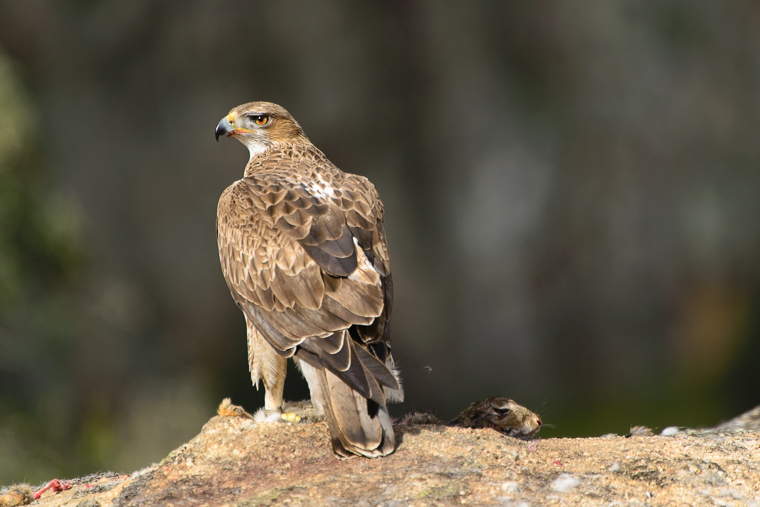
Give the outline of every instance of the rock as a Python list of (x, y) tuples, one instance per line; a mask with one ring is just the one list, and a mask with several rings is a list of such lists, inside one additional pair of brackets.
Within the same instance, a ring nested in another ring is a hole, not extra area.
[[(355, 458), (341, 460), (334, 458), (325, 422), (275, 423), (258, 424), (246, 417), (214, 417), (204, 426), (200, 434), (171, 453), (159, 463), (129, 475), (105, 474), (70, 480), (73, 489), (59, 493), (46, 492), (34, 506), (76, 506), (87, 499), (105, 506), (172, 505), (176, 507), (233, 505), (344, 506), (367, 505), (546, 505), (556, 503), (557, 495), (568, 505), (650, 504), (665, 505), (702, 505), (715, 502), (753, 504), (760, 502), (760, 432), (747, 430), (746, 424), (734, 431), (699, 431), (679, 433), (677, 437), (626, 438), (619, 436), (600, 438), (551, 438), (530, 442), (507, 437), (494, 430), (450, 427), (438, 424), (396, 425), (399, 448), (390, 456), (377, 459)], [(555, 462), (562, 462), (561, 474)]]
[(551, 483), (551, 488), (555, 491), (562, 493), (568, 493), (577, 486), (581, 482), (578, 478), (570, 474), (562, 474)]

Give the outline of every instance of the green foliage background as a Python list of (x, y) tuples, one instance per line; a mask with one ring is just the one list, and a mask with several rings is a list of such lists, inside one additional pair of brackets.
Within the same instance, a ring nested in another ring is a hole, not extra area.
[(72, 347), (84, 313), (77, 291), (86, 264), (82, 246), (81, 219), (76, 203), (55, 192), (43, 170), (44, 159), (34, 127), (37, 111), (6, 56), (0, 54), (0, 163), (0, 351), (0, 377), (3, 387), (0, 398), (0, 477), (39, 477), (46, 474), (80, 469), (89, 459), (78, 457), (72, 444), (75, 407), (70, 406), (72, 386), (66, 371), (71, 362)]

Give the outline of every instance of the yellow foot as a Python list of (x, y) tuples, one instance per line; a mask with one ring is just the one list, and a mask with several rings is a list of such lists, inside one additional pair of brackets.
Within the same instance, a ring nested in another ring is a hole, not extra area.
[(288, 412), (290, 413), (282, 413), (280, 416), (280, 420), (292, 423), (297, 423), (301, 421), (301, 417), (296, 414), (292, 412)]

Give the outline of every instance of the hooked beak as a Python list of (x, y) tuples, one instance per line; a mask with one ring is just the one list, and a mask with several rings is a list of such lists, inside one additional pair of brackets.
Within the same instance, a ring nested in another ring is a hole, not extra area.
[(224, 117), (218, 124), (215, 130), (215, 137), (218, 143), (219, 137), (223, 135), (228, 136), (233, 133), (234, 129), (229, 120), (228, 117)]

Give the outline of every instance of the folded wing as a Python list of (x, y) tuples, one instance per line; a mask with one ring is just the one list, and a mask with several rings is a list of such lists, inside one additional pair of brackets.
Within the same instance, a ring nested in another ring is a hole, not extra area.
[(314, 194), (304, 185), (290, 182), (276, 171), (262, 171), (237, 182), (227, 189), (220, 199), (218, 213), (218, 242), (223, 272), (235, 300), (277, 352), (287, 358), (298, 352), (298, 357), (315, 366), (323, 366), (361, 395), (381, 405), (385, 404), (382, 386), (395, 390), (399, 389), (398, 381), (385, 364), (392, 306), (392, 280), (382, 227), (382, 206), (370, 184), (359, 177), (332, 191), (331, 198)]

